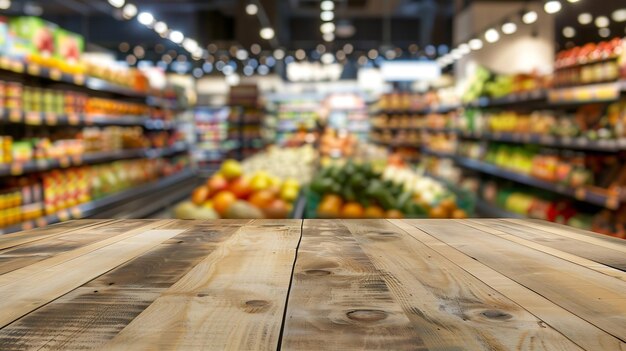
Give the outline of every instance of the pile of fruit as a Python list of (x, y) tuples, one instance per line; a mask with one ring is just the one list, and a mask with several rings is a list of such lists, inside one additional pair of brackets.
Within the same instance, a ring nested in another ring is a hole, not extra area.
[(288, 218), (292, 210), (294, 202), (298, 196), (300, 188), (300, 184), (296, 179), (290, 178), (283, 180), (263, 170), (256, 171), (252, 173), (245, 174), (242, 165), (234, 160), (227, 160), (221, 166), (220, 170), (215, 174), (203, 185), (194, 190), (190, 201), (182, 203), (175, 209), (175, 216), (180, 219), (215, 219), (219, 218), (238, 219), (247, 219), (270, 218), (277, 219)]
[(271, 146), (265, 151), (248, 158), (242, 162), (242, 166), (244, 174), (253, 174), (261, 171), (265, 171), (275, 177), (281, 180), (294, 179), (300, 184), (309, 183), (314, 172), (315, 166), (318, 156), (316, 151), (310, 144), (305, 146), (294, 148), (280, 148), (275, 146)]

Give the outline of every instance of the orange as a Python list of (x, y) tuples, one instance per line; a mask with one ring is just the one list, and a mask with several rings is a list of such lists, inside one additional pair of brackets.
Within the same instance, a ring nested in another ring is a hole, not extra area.
[(338, 218), (340, 215), (340, 210), (341, 210), (340, 206), (332, 201), (327, 201), (320, 203), (320, 204), (317, 210), (318, 217), (323, 218)]
[(192, 197), (192, 202), (196, 205), (201, 205), (206, 201), (209, 196), (209, 188), (205, 186), (201, 186), (193, 190)]
[(343, 204), (343, 200), (340, 196), (333, 194), (326, 194), (323, 198), (321, 202), (323, 203), (330, 202), (337, 205), (337, 207), (341, 207)]
[(207, 181), (207, 185), (210, 191), (210, 193), (214, 194), (220, 191), (224, 190), (228, 187), (228, 183), (225, 178), (221, 175), (219, 174), (215, 174)]
[(362, 206), (358, 203), (354, 202), (349, 202), (344, 205), (341, 211), (341, 217), (344, 218), (363, 218), (364, 216), (364, 210)]
[(365, 218), (383, 218), (385, 217), (385, 213), (383, 209), (377, 206), (371, 206), (366, 208), (364, 214)]
[(393, 209), (389, 210), (388, 210), (385, 215), (385, 218), (396, 219), (400, 219), (404, 217), (403, 213), (401, 211)]
[(267, 208), (274, 198), (274, 196), (271, 191), (263, 190), (254, 193), (249, 197), (248, 202), (254, 206), (258, 208), (263, 210), (263, 209)]
[(288, 209), (287, 204), (284, 200), (280, 199), (273, 199), (269, 204), (263, 211), (267, 218), (274, 219), (283, 219), (288, 217), (289, 213)]
[(225, 214), (228, 209), (231, 205), (237, 201), (237, 198), (232, 192), (224, 190), (217, 193), (212, 199), (213, 203), (213, 207), (215, 211), (221, 215)]
[(231, 182), (229, 186), (228, 185), (228, 190), (232, 192), (237, 198), (241, 199), (245, 199), (251, 195), (252, 191), (249, 180), (244, 177), (239, 177)]

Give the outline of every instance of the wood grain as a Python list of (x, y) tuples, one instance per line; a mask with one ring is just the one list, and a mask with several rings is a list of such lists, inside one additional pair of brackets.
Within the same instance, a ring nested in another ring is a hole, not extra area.
[(87, 228), (54, 237), (46, 240), (25, 244), (4, 252), (0, 254), (0, 259), (4, 258), (11, 259), (8, 263), (0, 266), (0, 272), (4, 273), (0, 278), (0, 286), (8, 283), (12, 283), (29, 275), (95, 250), (126, 238), (140, 233), (149, 229), (155, 229), (167, 223), (167, 221), (153, 221), (131, 220), (111, 223), (104, 227), (97, 227)]
[(281, 350), (426, 350), (418, 328), (413, 325), (400, 305), (395, 300), (381, 272), (377, 270), (349, 230), (338, 221), (312, 220), (304, 220), (303, 233), (294, 272), (294, 278), (289, 299)]
[[(624, 294), (626, 283), (572, 263), (492, 235), (487, 236), (480, 231), (465, 225), (460, 222), (436, 220), (405, 220), (404, 222), (421, 230), (439, 241), (453, 247), (467, 256), (514, 281), (526, 288), (526, 296), (531, 296), (531, 292), (537, 293), (556, 305), (587, 322), (585, 329), (559, 328), (544, 315), (536, 314), (579, 345), (586, 345), (590, 341), (595, 341), (595, 347), (583, 347), (592, 350), (626, 350), (625, 338), (626, 326), (626, 298)], [(530, 311), (534, 306), (517, 302)], [(418, 231), (411, 231), (410, 234), (419, 236)], [(569, 316), (567, 322), (574, 320)], [(578, 335), (571, 335), (574, 330)], [(614, 348), (606, 348), (609, 344)]]
[(148, 250), (162, 242), (182, 232), (178, 230), (148, 230), (139, 234), (46, 269), (30, 275), (26, 278), (0, 286), (0, 312), (0, 327), (4, 327), (9, 323), (20, 317), (76, 288), (94, 278)]
[[(344, 221), (374, 265), (382, 274), (394, 297), (402, 306), (409, 319), (417, 328), (428, 349), (463, 350), (513, 350), (517, 349), (532, 350), (583, 350), (570, 340), (524, 309), (440, 254), (409, 235), (403, 230), (386, 221), (370, 220), (352, 220)], [(535, 340), (542, 340), (541, 344), (537, 344)]]
[(110, 340), (152, 303), (163, 292), (188, 272), (236, 231), (238, 227), (219, 224), (215, 222), (196, 222), (189, 226), (189, 221), (173, 221), (160, 228), (169, 227), (188, 228), (185, 232), (165, 241), (147, 252), (93, 280), (73, 291), (27, 315), (0, 330), (0, 350), (49, 349), (97, 349)]
[(586, 350), (626, 350), (626, 344), (590, 323), (555, 304), (544, 297), (526, 288), (520, 284), (483, 264), (474, 258), (463, 253), (405, 222), (400, 220), (389, 220), (394, 224), (403, 229), (412, 236), (434, 250), (443, 255), (474, 276), (544, 321), (555, 329)]
[[(566, 260), (571, 262), (621, 280), (626, 282), (626, 272), (603, 264), (597, 261), (604, 261), (600, 255), (602, 250), (608, 255), (614, 254), (613, 262), (617, 263), (617, 266), (626, 265), (626, 255), (621, 255), (616, 251), (599, 247), (589, 244), (582, 246), (567, 240), (563, 237), (551, 238), (548, 233), (537, 233), (538, 230), (529, 230), (525, 227), (521, 227), (513, 224), (503, 225), (503, 221), (495, 220), (467, 220), (462, 223), (487, 233), (493, 234), (509, 240)], [(584, 257), (592, 257), (598, 259), (595, 261)], [(569, 253), (576, 252), (580, 255)], [(618, 254), (621, 258), (617, 258)]]
[(63, 222), (48, 226), (10, 234), (0, 235), (0, 250), (31, 242), (53, 237), (53, 236), (63, 234), (93, 226), (105, 226), (112, 221), (111, 220), (107, 221), (86, 219)]
[(258, 220), (247, 226), (243, 226), (213, 252), (164, 293), (103, 348), (115, 350), (194, 349), (227, 350), (275, 350), (277, 346), (292, 268), (301, 231), (301, 221), (280, 221)]

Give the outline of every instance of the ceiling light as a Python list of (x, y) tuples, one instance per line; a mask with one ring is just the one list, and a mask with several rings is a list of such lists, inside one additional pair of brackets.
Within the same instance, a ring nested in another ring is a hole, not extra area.
[(126, 58), (126, 62), (130, 65), (135, 65), (137, 63), (137, 59), (136, 57), (132, 55), (128, 55)]
[(142, 12), (137, 16), (137, 20), (142, 24), (148, 26), (154, 23), (154, 17), (151, 13), (147, 12)]
[(501, 28), (502, 32), (505, 34), (509, 35), (515, 33), (517, 30), (517, 25), (513, 22), (509, 22), (511, 21), (504, 23)]
[(295, 55), (296, 59), (300, 60), (304, 60), (306, 57), (306, 52), (302, 49), (298, 49), (297, 51), (296, 49)]
[(274, 38), (275, 33), (273, 29), (270, 27), (265, 27), (260, 30), (260, 35), (262, 39), (269, 40), (273, 38)]
[(608, 38), (611, 34), (611, 32), (609, 28), (600, 28), (599, 31), (599, 36), (603, 38)]
[(190, 38), (185, 38), (182, 44), (184, 49), (191, 53), (192, 53), (197, 50), (198, 46), (198, 43), (194, 40)]
[(378, 56), (378, 51), (374, 49), (370, 49), (372, 50), (369, 50), (368, 54), (368, 58), (370, 58), (372, 60), (376, 59)]
[(261, 51), (262, 49), (260, 45), (256, 43), (255, 43), (251, 45), (250, 50), (253, 54), (258, 55)]
[(334, 55), (330, 53), (326, 53), (322, 55), (320, 61), (325, 64), (330, 64), (334, 62)]
[(612, 19), (617, 22), (622, 22), (626, 21), (626, 8), (622, 8), (622, 9), (615, 10), (612, 14)]
[(343, 51), (347, 54), (351, 54), (353, 52), (354, 48), (352, 44), (348, 43), (343, 46)]
[(593, 16), (589, 13), (581, 13), (578, 17), (578, 21), (581, 25), (585, 25), (590, 24), (593, 20)]
[(476, 38), (469, 41), (468, 44), (471, 50), (477, 51), (483, 48), (483, 43), (481, 39)]
[(567, 38), (572, 38), (576, 35), (576, 31), (573, 27), (569, 26), (565, 27), (564, 27), (562, 31), (563, 36)]
[(254, 74), (254, 68), (250, 66), (246, 65), (243, 69), (243, 72), (245, 76), (250, 76)]
[(323, 36), (323, 40), (326, 42), (331, 42), (335, 40), (335, 36), (332, 32), (330, 33), (324, 33)]
[(330, 11), (334, 10), (334, 2), (330, 0), (325, 0), (321, 2), (320, 5), (321, 10), (326, 11)]
[(222, 70), (222, 73), (225, 75), (230, 75), (234, 73), (235, 71), (235, 70), (232, 66), (228, 65), (225, 65)]
[(342, 50), (338, 50), (335, 55), (337, 59), (338, 60), (342, 61), (343, 60), (346, 58), (346, 55), (344, 51)]
[(451, 56), (456, 60), (458, 60), (463, 57), (463, 55), (460, 51), (459, 49), (454, 49), (453, 51), (452, 49)]
[(385, 58), (388, 60), (392, 60), (396, 58), (396, 52), (392, 49), (390, 49), (385, 52)]
[(177, 44), (181, 44), (185, 38), (184, 37), (183, 33), (179, 31), (171, 31), (169, 35), (169, 39), (173, 42)]
[(200, 60), (205, 56), (205, 52), (202, 48), (198, 47), (197, 46), (196, 50), (195, 50), (191, 53), (194, 60)]
[(576, 3), (580, 1), (581, 0), (568, 0), (568, 2), (572, 3)]
[(202, 77), (204, 74), (203, 70), (200, 68), (194, 68), (192, 72), (193, 76), (198, 79)]
[(237, 49), (236, 55), (235, 55), (238, 60), (242, 61), (247, 59), (248, 57), (248, 52), (244, 49), (239, 49), (238, 51)]
[(132, 4), (129, 4), (125, 5), (122, 11), (123, 16), (125, 19), (129, 19), (134, 17), (135, 16), (136, 16), (138, 11), (136, 6)]
[(257, 72), (261, 75), (267, 75), (269, 72), (270, 71), (268, 66), (264, 65), (260, 65), (257, 69)]
[(469, 45), (464, 43), (462, 44), (460, 44), (458, 48), (459, 52), (464, 55), (469, 54), (471, 51), (471, 49)]
[(486, 41), (490, 43), (494, 43), (498, 41), (500, 39), (500, 35), (498, 31), (496, 29), (492, 28), (491, 28), (486, 31), (484, 36)]
[(327, 23), (323, 23), (320, 27), (320, 31), (323, 33), (331, 33), (335, 31), (335, 24), (331, 22), (325, 22)]
[(168, 28), (167, 24), (161, 21), (154, 23), (154, 29), (156, 33), (161, 34), (165, 33), (168, 29)]
[(0, 9), (2, 10), (6, 10), (10, 8), (11, 6), (11, 1), (9, 0), (0, 0)]
[(285, 56), (285, 51), (282, 49), (276, 49), (273, 54), (274, 58), (278, 60), (282, 60)]
[(522, 20), (525, 24), (531, 24), (536, 22), (538, 18), (538, 16), (537, 12), (531, 10), (527, 12), (523, 15)]
[(554, 14), (558, 12), (562, 9), (562, 4), (557, 0), (548, 0), (544, 5), (544, 11), (549, 14)]
[(245, 10), (247, 14), (253, 16), (251, 15), (256, 15), (258, 12), (258, 7), (256, 4), (250, 3), (245, 8)]
[(320, 17), (322, 21), (332, 21), (334, 18), (334, 12), (330, 11), (323, 11), (320, 13)]
[(605, 16), (600, 16), (596, 18), (594, 22), (597, 27), (600, 28), (604, 28), (609, 26), (610, 22), (609, 18)]
[(117, 8), (121, 8), (125, 4), (125, 0), (108, 0), (108, 3), (112, 6)]

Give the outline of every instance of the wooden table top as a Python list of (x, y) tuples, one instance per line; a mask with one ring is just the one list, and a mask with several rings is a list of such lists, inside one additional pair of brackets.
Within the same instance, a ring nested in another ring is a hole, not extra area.
[(79, 220), (0, 237), (0, 350), (48, 349), (207, 350), (581, 350), (626, 350), (626, 241), (539, 221), (529, 220), (235, 220), (206, 221), (150, 220)]

